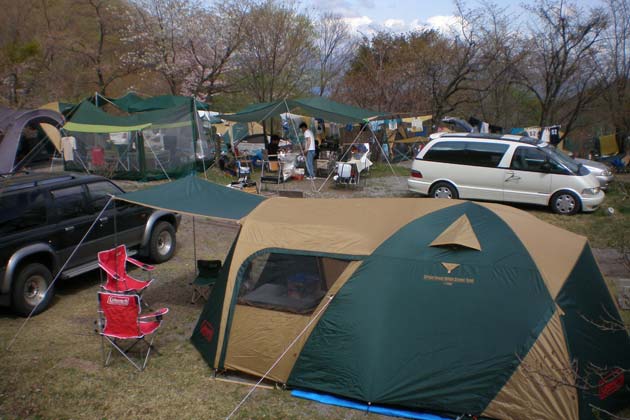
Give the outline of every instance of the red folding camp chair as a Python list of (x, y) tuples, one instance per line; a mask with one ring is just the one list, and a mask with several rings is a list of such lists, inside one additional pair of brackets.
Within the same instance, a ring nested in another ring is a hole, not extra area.
[[(120, 352), (134, 367), (141, 371), (145, 369), (152, 348), (156, 332), (161, 325), (163, 315), (169, 312), (167, 308), (162, 308), (149, 314), (141, 315), (140, 297), (136, 294), (120, 294), (104, 292), (98, 292), (99, 310), (101, 317), (99, 323), (99, 334), (112, 345), (106, 357), (103, 350), (104, 365), (108, 366), (114, 348)], [(130, 357), (129, 353), (141, 340), (147, 346), (146, 355), (143, 350), (138, 361)], [(124, 341), (131, 342), (125, 347), (121, 346)], [(150, 342), (145, 341), (145, 336), (151, 336)]]
[(106, 273), (107, 277), (105, 284), (101, 287), (107, 291), (112, 292), (131, 292), (140, 293), (150, 285), (154, 279), (149, 279), (146, 281), (139, 280), (132, 277), (127, 274), (126, 267), (127, 262), (135, 265), (145, 271), (152, 271), (155, 267), (151, 265), (143, 263), (128, 256), (125, 244), (112, 249), (98, 252), (98, 259), (99, 267)]

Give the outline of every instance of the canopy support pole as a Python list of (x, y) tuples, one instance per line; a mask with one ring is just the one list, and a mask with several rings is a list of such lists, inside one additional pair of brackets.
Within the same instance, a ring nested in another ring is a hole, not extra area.
[(197, 268), (197, 263), (196, 242), (196, 233), (195, 218), (196, 217), (192, 216), (193, 230), (193, 252), (194, 262), (193, 266), (194, 274), (196, 277), (198, 275)]
[(155, 159), (158, 163), (164, 174), (168, 180), (168, 181), (172, 181), (171, 180), (161, 162), (154, 151), (150, 143), (150, 141), (146, 141), (148, 142), (144, 142), (144, 144), (148, 145)]
[[(294, 122), (292, 118), (289, 118), (291, 122), (291, 125), (293, 129), (301, 152), (305, 159), (305, 165), (308, 166), (307, 164), (307, 157), (301, 142), (300, 142), (298, 133)], [(315, 187), (315, 183), (314, 179), (310, 179), (311, 185), (311, 191), (319, 193), (320, 191)], [(283, 101), (287, 110), (287, 114), (288, 112), (290, 115), (290, 110), (287, 103), (286, 98)], [(311, 168), (314, 172), (315, 172), (315, 168)], [(315, 141), (314, 135), (313, 137), (313, 141)], [(308, 171), (308, 167), (306, 168)]]
[[(339, 160), (343, 160), (348, 152), (351, 148), (357, 141), (359, 137), (364, 130), (367, 124), (366, 124), (361, 127), (361, 128), (355, 137), (350, 145), (347, 149), (342, 155), (339, 159)], [(336, 170), (336, 165), (329, 174), (322, 185), (320, 187), (318, 191), (319, 193), (327, 183), (332, 176)]]

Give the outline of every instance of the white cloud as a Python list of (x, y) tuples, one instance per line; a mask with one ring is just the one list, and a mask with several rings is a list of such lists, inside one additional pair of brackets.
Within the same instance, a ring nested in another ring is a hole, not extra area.
[(383, 25), (387, 28), (391, 30), (400, 30), (404, 31), (407, 27), (407, 25), (404, 20), (400, 19), (386, 19), (383, 23)]
[(427, 19), (427, 28), (434, 29), (443, 33), (450, 33), (454, 30), (457, 30), (458, 24), (458, 20), (456, 16), (450, 15), (436, 15), (438, 16), (433, 16)]
[(348, 17), (342, 18), (352, 29), (356, 31), (360, 31), (368, 27), (373, 23), (372, 19), (366, 16), (358, 16), (354, 17)]

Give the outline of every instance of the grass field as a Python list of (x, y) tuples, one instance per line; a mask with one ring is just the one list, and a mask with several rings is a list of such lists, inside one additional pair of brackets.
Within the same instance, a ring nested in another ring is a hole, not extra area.
[[(42, 314), (31, 319), (17, 338), (9, 351), (5, 350), (24, 321), (4, 309), (0, 309), (0, 419), (224, 419), (249, 391), (249, 387), (212, 380), (211, 370), (190, 343), (189, 339), (203, 303), (190, 304), (191, 290), (189, 283), (193, 276), (192, 224), (190, 217), (184, 217), (178, 235), (178, 252), (172, 260), (156, 267), (157, 283), (146, 292), (146, 298), (153, 308), (165, 306), (171, 309), (155, 342), (160, 353), (152, 356), (145, 372), (140, 373), (120, 357), (115, 357), (110, 367), (102, 368), (101, 339), (94, 333), (96, 314), (96, 293), (99, 288), (99, 273), (95, 272), (60, 283), (52, 307)], [(609, 217), (604, 210), (570, 217), (554, 216), (545, 209), (525, 208), (550, 223), (587, 236), (594, 247), (624, 249), (629, 246), (630, 234), (630, 180), (619, 179), (610, 189), (604, 207), (615, 207), (615, 214)], [(258, 389), (232, 419), (384, 419), (376, 415), (318, 404), (293, 398), (288, 391)], [(223, 226), (219, 227), (203, 220), (197, 220), (196, 248), (198, 258), (224, 258), (236, 230)], [(221, 184), (228, 184), (233, 178), (212, 170), (208, 172), (210, 179)], [(373, 172), (372, 177), (386, 176), (387, 167), (377, 166)], [(409, 169), (402, 168), (399, 175), (406, 176)], [(624, 311), (625, 318), (630, 324), (630, 312)], [(630, 410), (626, 410), (623, 415), (630, 416)]]

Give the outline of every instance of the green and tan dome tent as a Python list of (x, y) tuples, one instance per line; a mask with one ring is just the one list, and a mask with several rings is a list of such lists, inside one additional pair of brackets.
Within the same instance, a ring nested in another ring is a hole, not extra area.
[(317, 391), (375, 404), (505, 419), (592, 419), (593, 407), (613, 411), (629, 404), (630, 341), (626, 331), (600, 327), (622, 322), (586, 239), (538, 220), (527, 213), (506, 206), (449, 200), (387, 199), (293, 199), (273, 198), (263, 201), (242, 220), (242, 229), (226, 260), (226, 267), (199, 319), (191, 340), (211, 367), (220, 370), (234, 370), (261, 377), (277, 362), (266, 377), (292, 387)]

